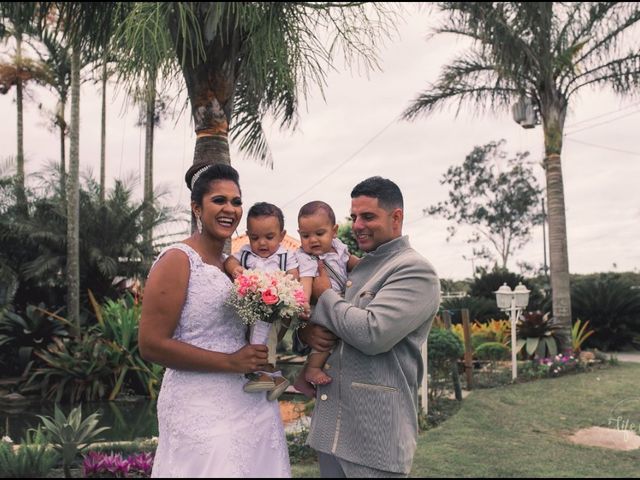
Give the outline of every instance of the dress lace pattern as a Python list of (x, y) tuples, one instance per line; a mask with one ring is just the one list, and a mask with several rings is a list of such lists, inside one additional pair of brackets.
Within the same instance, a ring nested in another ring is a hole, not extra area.
[[(151, 477), (291, 477), (286, 441), (277, 402), (268, 402), (264, 393), (246, 393), (241, 389), (246, 381), (243, 375), (231, 373), (205, 373), (166, 369), (158, 401), (159, 442)], [(236, 314), (224, 303), (233, 284), (218, 267), (204, 263), (198, 253), (183, 243), (166, 248), (158, 257), (171, 249), (179, 249), (189, 257), (190, 275), (186, 300), (173, 338), (207, 350), (232, 354), (245, 345), (245, 326), (236, 318)]]

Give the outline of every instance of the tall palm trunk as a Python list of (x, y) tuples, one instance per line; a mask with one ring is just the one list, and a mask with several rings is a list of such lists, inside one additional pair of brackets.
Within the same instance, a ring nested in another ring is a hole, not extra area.
[(207, 65), (201, 65), (195, 68), (183, 70), (191, 102), (195, 132), (197, 137), (194, 153), (193, 164), (202, 162), (231, 164), (228, 137), (232, 109), (235, 80), (232, 75), (224, 76), (214, 72), (210, 72)]
[(79, 133), (80, 87), (80, 50), (77, 44), (72, 46), (71, 69), (71, 111), (69, 172), (67, 182), (67, 284), (68, 291), (67, 298), (67, 313), (69, 321), (76, 327), (77, 332), (80, 332), (79, 317), (80, 291), (79, 286), (79, 161)]
[(60, 140), (60, 172), (61, 192), (64, 197), (66, 194), (66, 129), (67, 126), (65, 117), (66, 99), (60, 99), (58, 106), (58, 110), (56, 122), (58, 124)]
[(100, 168), (100, 200), (103, 205), (105, 201), (105, 195), (106, 155), (106, 102), (107, 76), (107, 66), (106, 55), (103, 60), (102, 83), (102, 101), (101, 124), (101, 145)]
[(156, 97), (156, 72), (153, 72), (149, 78), (145, 94), (145, 105), (146, 109), (145, 116), (145, 156), (144, 179), (144, 201), (146, 205), (144, 212), (144, 222), (145, 226), (144, 237), (146, 243), (150, 248), (153, 238), (153, 234), (151, 226), (153, 221), (153, 151), (154, 136)]
[(25, 174), (24, 147), (24, 138), (23, 133), (24, 129), (23, 114), (23, 84), (21, 76), (22, 64), (22, 37), (20, 33), (16, 33), (16, 65), (19, 72), (17, 76), (16, 87), (17, 119), (17, 145), (16, 168), (16, 202), (20, 211), (26, 214)]
[(571, 318), (570, 285), (567, 239), (566, 219), (563, 182), (561, 164), (562, 138), (567, 106), (555, 100), (546, 108), (542, 107), (545, 142), (545, 154), (544, 165), (546, 178), (549, 227), (549, 242), (553, 316), (562, 328), (561, 333), (561, 348), (566, 349), (571, 348)]

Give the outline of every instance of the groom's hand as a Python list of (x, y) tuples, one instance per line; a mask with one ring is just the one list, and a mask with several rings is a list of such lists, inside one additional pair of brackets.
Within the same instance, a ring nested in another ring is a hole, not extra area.
[(268, 348), (266, 345), (256, 344), (247, 344), (239, 350), (229, 355), (230, 371), (238, 373), (249, 373), (262, 370), (264, 369), (268, 358)]
[(318, 260), (318, 276), (313, 279), (312, 292), (312, 296), (317, 301), (320, 297), (326, 290), (331, 289), (331, 285), (329, 276), (322, 260)]
[(337, 342), (337, 337), (331, 331), (320, 325), (310, 323), (299, 329), (299, 334), (300, 340), (312, 348), (320, 352), (330, 351)]

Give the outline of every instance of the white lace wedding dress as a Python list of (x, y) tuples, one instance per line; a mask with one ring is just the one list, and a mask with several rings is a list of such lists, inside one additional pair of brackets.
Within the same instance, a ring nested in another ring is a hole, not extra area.
[[(242, 374), (224, 373), (202, 373), (167, 369), (164, 375), (158, 401), (159, 441), (151, 477), (291, 477), (286, 440), (277, 402), (267, 402), (265, 393), (244, 393), (242, 388), (246, 380)], [(204, 263), (198, 253), (185, 244), (179, 243), (164, 250), (158, 258), (171, 248), (177, 248), (188, 255), (190, 262), (190, 276), (186, 301), (173, 338), (212, 351), (233, 353), (246, 344), (244, 327), (231, 309), (223, 304), (233, 284), (219, 268)]]

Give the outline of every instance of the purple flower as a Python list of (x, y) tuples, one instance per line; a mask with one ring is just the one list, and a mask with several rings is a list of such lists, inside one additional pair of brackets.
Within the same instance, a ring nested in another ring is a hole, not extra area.
[(90, 452), (84, 457), (83, 466), (83, 472), (85, 477), (98, 476), (102, 476), (107, 473), (110, 477), (122, 478), (126, 477), (129, 472), (129, 462), (122, 458), (121, 454), (114, 454), (108, 455), (104, 453)]
[(152, 453), (147, 452), (129, 456), (127, 460), (129, 461), (130, 471), (135, 472), (140, 472), (146, 476), (150, 476), (153, 464), (154, 457)]

